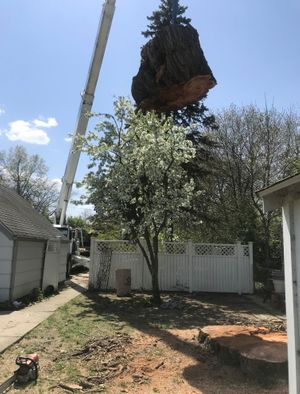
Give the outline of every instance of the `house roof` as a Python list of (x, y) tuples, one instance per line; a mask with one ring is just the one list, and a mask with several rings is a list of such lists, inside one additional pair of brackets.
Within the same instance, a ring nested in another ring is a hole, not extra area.
[(14, 191), (4, 186), (0, 186), (0, 226), (13, 237), (22, 238), (45, 240), (52, 238), (61, 237), (61, 233), (56, 229), (52, 225), (46, 218), (33, 208), (26, 200), (21, 197)]
[(270, 186), (261, 190), (257, 191), (256, 194), (263, 199), (264, 205), (264, 210), (268, 211), (282, 207), (286, 201), (300, 198), (300, 173), (294, 175), (277, 182)]

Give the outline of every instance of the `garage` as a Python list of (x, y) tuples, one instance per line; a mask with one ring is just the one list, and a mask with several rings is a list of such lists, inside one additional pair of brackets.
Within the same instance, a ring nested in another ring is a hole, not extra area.
[(66, 268), (67, 256), (69, 249), (69, 242), (60, 232), (53, 227), (50, 221), (31, 207), (29, 203), (12, 190), (0, 185), (0, 302), (13, 301), (28, 294), (35, 288), (44, 289), (50, 285), (57, 289), (58, 283), (66, 280)]

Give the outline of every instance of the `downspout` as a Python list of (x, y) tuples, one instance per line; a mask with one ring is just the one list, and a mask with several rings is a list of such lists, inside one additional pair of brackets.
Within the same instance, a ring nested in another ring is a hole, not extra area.
[(17, 257), (18, 244), (18, 240), (15, 236), (13, 239), (13, 249), (11, 267), (11, 276), (10, 283), (9, 298), (9, 302), (11, 305), (14, 300), (14, 290), (16, 273)]
[(44, 251), (43, 255), (42, 270), (41, 274), (40, 289), (43, 290), (43, 286), (44, 276), (45, 266), (46, 254), (48, 246), (48, 241), (45, 241)]

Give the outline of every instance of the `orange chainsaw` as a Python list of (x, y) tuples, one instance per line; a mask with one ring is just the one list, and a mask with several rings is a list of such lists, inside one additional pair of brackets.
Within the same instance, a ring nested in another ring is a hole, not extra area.
[(34, 353), (35, 354), (28, 354), (24, 356), (18, 356), (16, 359), (16, 363), (19, 367), (14, 373), (13, 375), (0, 385), (0, 394), (4, 393), (11, 388), (14, 383), (18, 383), (23, 384), (28, 382), (37, 380), (38, 376), (39, 363), (39, 359), (38, 355)]

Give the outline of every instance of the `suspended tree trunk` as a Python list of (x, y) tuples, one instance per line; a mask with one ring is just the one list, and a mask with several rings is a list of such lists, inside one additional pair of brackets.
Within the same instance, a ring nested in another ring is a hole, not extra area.
[(133, 78), (132, 87), (132, 94), (139, 108), (143, 110), (154, 110), (158, 112), (167, 112), (185, 107), (187, 105), (198, 101), (206, 95), (210, 89), (216, 85), (216, 81), (206, 60), (203, 52), (200, 46), (198, 32), (191, 26), (171, 25), (163, 28), (142, 48), (141, 55), (141, 64), (138, 74)]

